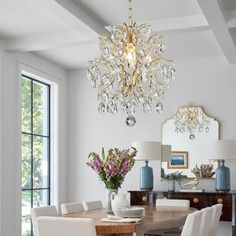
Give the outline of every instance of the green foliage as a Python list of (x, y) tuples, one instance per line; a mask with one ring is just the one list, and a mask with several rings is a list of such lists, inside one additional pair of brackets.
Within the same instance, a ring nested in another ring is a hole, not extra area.
[[(43, 162), (45, 150), (47, 147), (47, 138), (43, 138), (38, 136), (32, 136), (26, 133), (32, 133), (42, 135), (48, 135), (48, 131), (45, 125), (45, 118), (47, 119), (48, 116), (47, 111), (47, 97), (48, 87), (35, 81), (31, 84), (31, 80), (23, 77), (21, 81), (21, 88), (22, 119), (22, 135), (22, 158), (21, 162), (22, 168), (22, 188), (31, 188), (31, 171), (33, 167), (33, 187), (35, 188), (46, 187), (48, 186), (43, 186)], [(22, 236), (30, 236), (31, 234), (30, 226), (31, 226), (30, 216), (26, 214), (22, 216)], [(30, 191), (22, 191), (22, 209), (26, 209), (31, 207), (31, 196)], [(42, 191), (33, 191), (33, 201), (35, 206), (40, 206), (43, 202), (43, 198)], [(33, 156), (33, 166), (31, 162)], [(31, 109), (33, 105), (33, 111)], [(30, 99), (33, 98), (33, 101)]]
[(182, 175), (182, 172), (177, 171), (169, 174), (165, 174), (163, 167), (161, 170), (161, 174), (162, 180), (170, 181), (175, 180), (178, 182), (181, 182), (182, 180), (187, 178), (187, 176), (186, 175)]

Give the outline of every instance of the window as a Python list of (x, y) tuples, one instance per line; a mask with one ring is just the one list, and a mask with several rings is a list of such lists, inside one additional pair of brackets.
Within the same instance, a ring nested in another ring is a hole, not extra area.
[(33, 236), (30, 214), (30, 208), (42, 206), (50, 204), (50, 85), (30, 77), (23, 74), (21, 79), (22, 119), (22, 236)]

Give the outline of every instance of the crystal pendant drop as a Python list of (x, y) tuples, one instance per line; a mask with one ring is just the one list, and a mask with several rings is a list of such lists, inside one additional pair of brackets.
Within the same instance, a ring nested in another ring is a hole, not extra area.
[(132, 127), (136, 124), (136, 120), (134, 116), (131, 115), (127, 117), (126, 120), (126, 125), (130, 127)]
[(189, 138), (192, 140), (196, 139), (195, 138), (195, 135), (194, 134), (190, 134)]
[(147, 113), (151, 112), (152, 110), (152, 109), (149, 102), (145, 102), (144, 104), (143, 102), (143, 111)]
[(98, 110), (100, 114), (103, 114), (105, 111), (106, 106), (105, 105), (103, 102), (101, 102), (98, 107)]
[(161, 102), (158, 102), (156, 105), (156, 110), (159, 114), (160, 113), (163, 111), (163, 106)]
[(95, 79), (91, 79), (90, 81), (92, 89), (93, 88), (97, 87), (96, 86), (96, 80)]

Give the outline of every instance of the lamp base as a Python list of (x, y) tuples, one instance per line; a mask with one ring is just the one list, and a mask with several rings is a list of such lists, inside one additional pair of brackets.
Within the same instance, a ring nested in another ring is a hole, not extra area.
[(140, 173), (140, 190), (152, 190), (153, 188), (153, 172), (152, 168), (148, 166), (148, 161), (145, 161), (146, 165), (145, 166), (141, 168)]
[(226, 192), (230, 191), (230, 169), (224, 165), (225, 160), (221, 160), (221, 164), (216, 170), (215, 188), (217, 192)]
[(152, 188), (141, 188), (140, 186), (140, 190), (143, 191), (152, 191), (154, 189)]

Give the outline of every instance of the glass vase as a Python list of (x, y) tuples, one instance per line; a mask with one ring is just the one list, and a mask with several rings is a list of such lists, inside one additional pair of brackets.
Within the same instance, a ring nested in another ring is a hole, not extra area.
[(175, 180), (172, 180), (168, 181), (168, 191), (171, 192), (175, 192)]
[(106, 189), (106, 209), (107, 213), (111, 213), (112, 212), (111, 201), (111, 193), (113, 192), (118, 193), (118, 189)]

